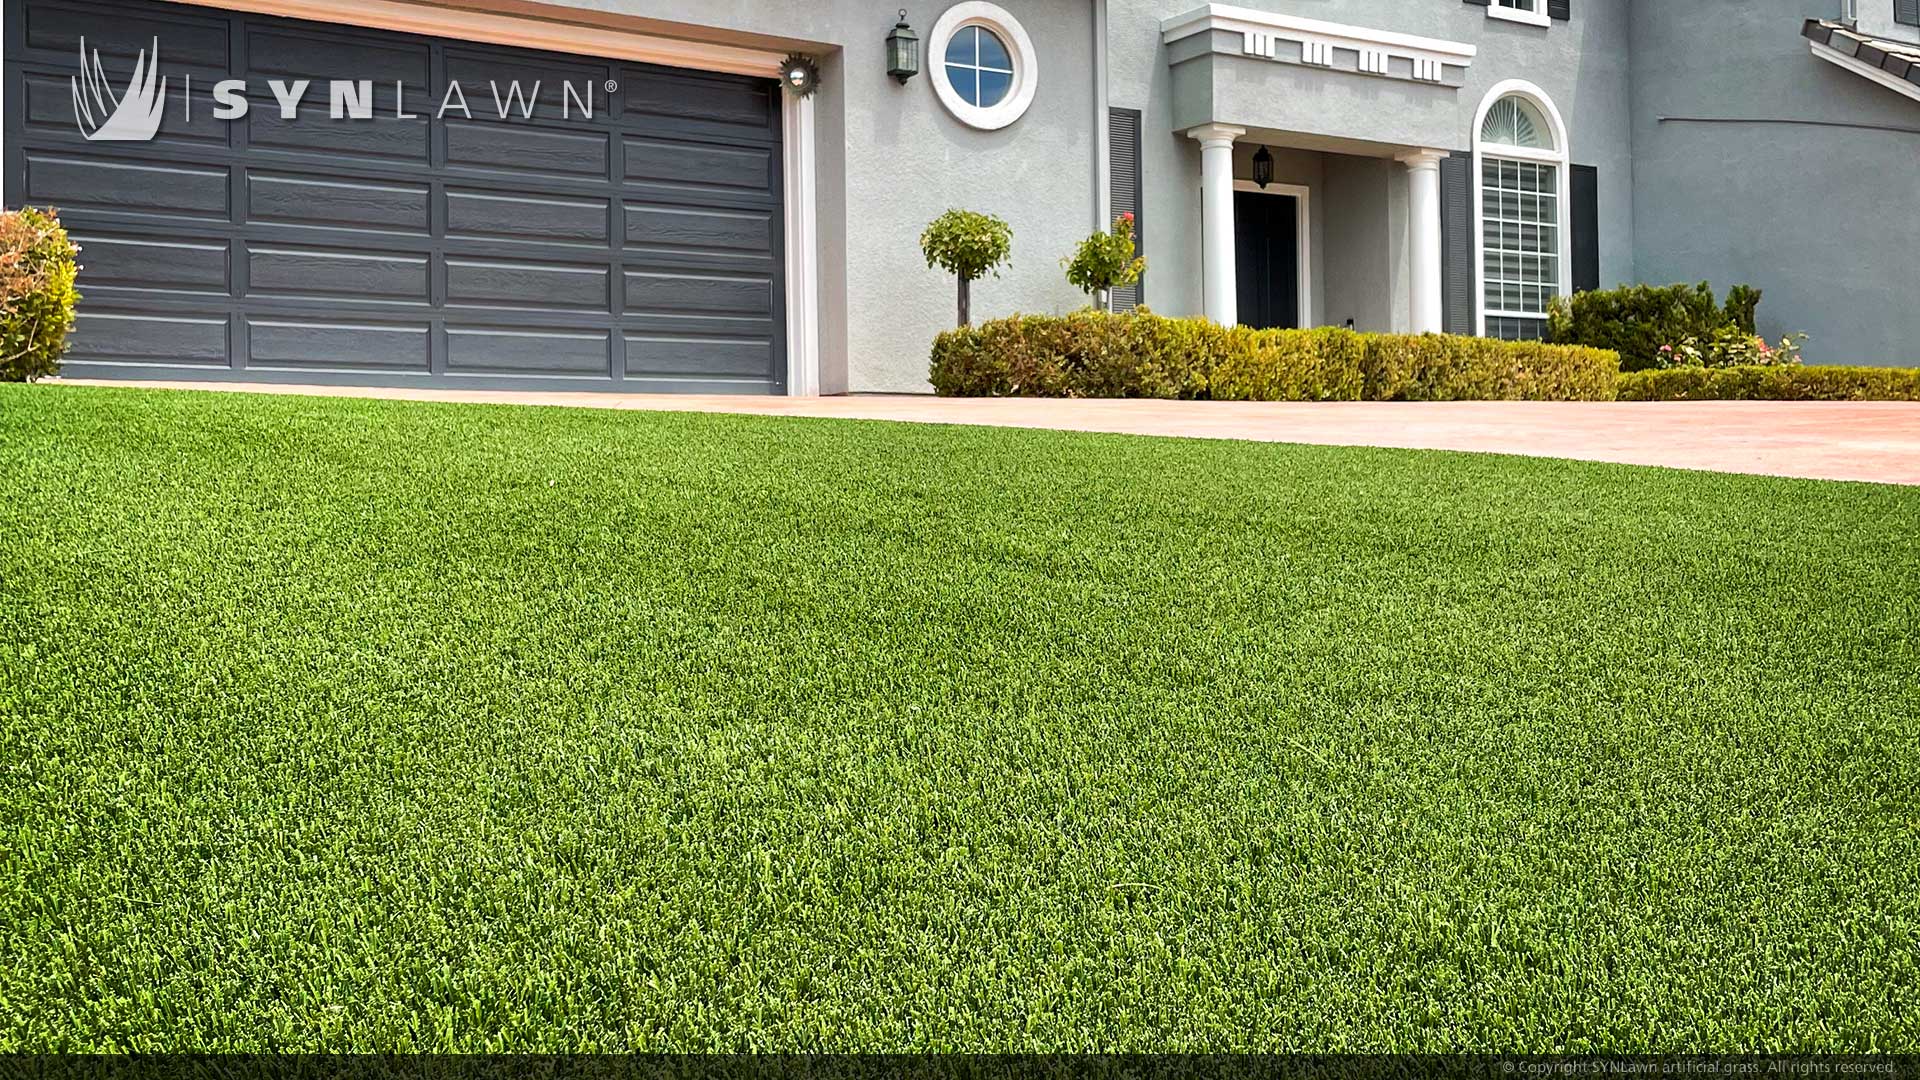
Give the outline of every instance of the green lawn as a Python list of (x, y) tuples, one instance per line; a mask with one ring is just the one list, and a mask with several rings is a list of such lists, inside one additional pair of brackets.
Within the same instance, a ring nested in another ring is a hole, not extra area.
[(0, 403), (0, 1048), (1920, 1049), (1920, 491), (1492, 457), (822, 421), (8, 386)]

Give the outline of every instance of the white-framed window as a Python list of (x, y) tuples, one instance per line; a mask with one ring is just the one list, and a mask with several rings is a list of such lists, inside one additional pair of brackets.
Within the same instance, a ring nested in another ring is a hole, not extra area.
[(1489, 17), (1546, 27), (1551, 25), (1551, 18), (1546, 6), (1546, 0), (1491, 0), (1487, 10)]
[(1477, 272), (1480, 300), (1479, 333), (1509, 340), (1543, 337), (1549, 303), (1570, 291), (1570, 243), (1567, 194), (1569, 177), (1566, 128), (1546, 93), (1529, 83), (1510, 81), (1493, 88), (1477, 113), (1474, 144), (1478, 169), (1475, 178)]
[(980, 0), (967, 0), (948, 9), (936, 23), (928, 41), (931, 78), (937, 96), (950, 113), (970, 126), (984, 130), (999, 130), (1017, 121), (1032, 103), (1037, 87), (1037, 60), (1031, 40), (1019, 22), (1003, 8)]

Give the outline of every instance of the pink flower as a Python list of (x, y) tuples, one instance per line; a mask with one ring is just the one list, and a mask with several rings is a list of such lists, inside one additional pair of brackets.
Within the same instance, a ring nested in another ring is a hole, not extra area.
[(1136, 216), (1131, 212), (1123, 212), (1122, 219), (1130, 223), (1134, 221)]

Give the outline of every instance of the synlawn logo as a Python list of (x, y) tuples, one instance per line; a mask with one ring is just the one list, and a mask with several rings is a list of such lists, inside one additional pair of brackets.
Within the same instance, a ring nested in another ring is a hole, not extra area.
[[(89, 54), (84, 37), (80, 44), (81, 74), (71, 80), (76, 124), (87, 141), (149, 141), (158, 133), (166, 107), (168, 80), (159, 76), (159, 42), (155, 37), (149, 50), (140, 50), (127, 90), (117, 96), (95, 50)], [(327, 81), (328, 118), (335, 120), (370, 120), (376, 115), (373, 80), (331, 79)], [(531, 120), (543, 106), (543, 80), (536, 80), (526, 89), (517, 78), (504, 85), (488, 80), (493, 113), (502, 121), (516, 115)], [(216, 80), (210, 91), (213, 118), (228, 121), (244, 118), (252, 108), (245, 79)], [(563, 119), (594, 119), (597, 83), (585, 81), (578, 87), (571, 81), (562, 80), (554, 96)], [(296, 121), (313, 79), (267, 79), (267, 86), (283, 120)], [(475, 117), (464, 89), (458, 79), (449, 81), (432, 113), (437, 120), (454, 111), (469, 121)], [(423, 113), (409, 112), (405, 81), (395, 81), (390, 115), (396, 119), (418, 119)], [(181, 118), (191, 120), (194, 102), (191, 77), (182, 75)], [(608, 95), (619, 89), (610, 79), (603, 86)]]
[(167, 81), (163, 78), (156, 82), (159, 66), (159, 45), (156, 37), (153, 41), (151, 66), (147, 50), (140, 51), (132, 77), (124, 93), (116, 96), (100, 62), (97, 49), (89, 57), (84, 36), (80, 43), (81, 75), (70, 79), (76, 120), (82, 134), (88, 141), (146, 141), (152, 139), (159, 126), (165, 101)]

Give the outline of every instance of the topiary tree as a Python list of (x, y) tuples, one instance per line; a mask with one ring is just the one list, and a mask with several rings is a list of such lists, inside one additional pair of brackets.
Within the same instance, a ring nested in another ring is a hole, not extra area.
[(989, 215), (955, 209), (946, 212), (932, 222), (922, 234), (920, 243), (929, 267), (945, 270), (958, 278), (958, 325), (970, 326), (970, 283), (1008, 263), (1011, 244), (1011, 228), (1005, 221)]
[(1137, 283), (1145, 271), (1147, 261), (1136, 254), (1134, 214), (1128, 212), (1116, 218), (1110, 231), (1096, 232), (1081, 242), (1074, 256), (1063, 260), (1069, 282), (1088, 294), (1101, 310), (1110, 310), (1112, 290)]
[(53, 210), (23, 209), (0, 213), (0, 381), (27, 381), (55, 374), (74, 322), (74, 307), (79, 298), (75, 288), (77, 246), (71, 242)]

